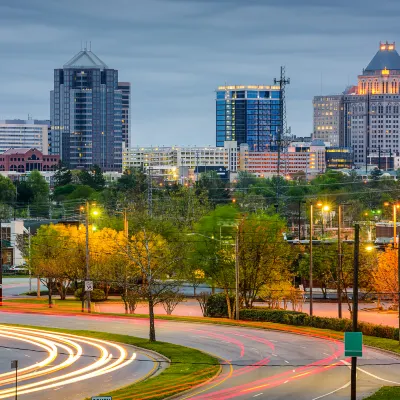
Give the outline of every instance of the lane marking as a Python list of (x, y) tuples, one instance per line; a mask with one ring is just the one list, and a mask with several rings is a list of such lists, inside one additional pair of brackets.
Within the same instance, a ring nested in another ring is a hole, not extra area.
[(263, 394), (264, 393), (260, 393), (255, 395), (252, 397), (257, 397)]
[(320, 396), (312, 399), (312, 400), (316, 400), (326, 397), (339, 391), (348, 387), (349, 385), (350, 387), (351, 381), (350, 381), (341, 387), (335, 390)]
[(288, 364), (289, 364), (289, 361), (285, 360), (283, 361)]

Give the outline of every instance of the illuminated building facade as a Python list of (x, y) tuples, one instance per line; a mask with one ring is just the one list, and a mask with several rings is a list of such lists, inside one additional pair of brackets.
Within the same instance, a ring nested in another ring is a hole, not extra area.
[(118, 88), (121, 92), (122, 96), (122, 140), (125, 146), (125, 148), (129, 148), (130, 144), (130, 136), (131, 116), (130, 107), (131, 85), (129, 82), (118, 82)]
[(279, 86), (220, 86), (216, 91), (216, 143), (217, 147), (223, 147), (225, 141), (236, 141), (238, 145), (246, 143), (252, 151), (265, 151), (272, 148), (276, 143), (278, 132), (281, 126), (281, 92)]
[(319, 139), (325, 142), (329, 142), (333, 146), (340, 146), (340, 139), (343, 134), (343, 95), (332, 95), (330, 96), (315, 96), (313, 100), (313, 108), (314, 112), (313, 119), (313, 139)]
[(72, 169), (89, 169), (92, 165), (96, 164), (106, 171), (120, 171), (122, 167), (122, 94), (118, 87), (118, 71), (110, 68), (91, 51), (84, 48), (60, 69), (54, 69), (54, 89), (51, 93), (51, 127), (50, 154), (59, 154), (65, 165)]

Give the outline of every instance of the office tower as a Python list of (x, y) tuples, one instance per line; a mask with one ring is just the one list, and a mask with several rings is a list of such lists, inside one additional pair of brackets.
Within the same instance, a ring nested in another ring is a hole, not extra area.
[(130, 118), (131, 120), (130, 106), (131, 84), (128, 82), (118, 82), (118, 88), (122, 94), (122, 140), (124, 144), (126, 149), (130, 147)]
[(220, 147), (224, 146), (224, 141), (236, 141), (238, 145), (246, 143), (252, 151), (264, 151), (276, 147), (276, 141), (278, 138), (278, 130), (281, 129), (281, 92), (279, 86), (220, 86), (216, 91), (216, 145)]
[(77, 54), (61, 68), (54, 70), (54, 89), (51, 93), (51, 121), (52, 127), (50, 145), (50, 154), (59, 154), (65, 165), (72, 169), (88, 169), (95, 164), (100, 166), (104, 171), (122, 171), (122, 95), (118, 87), (118, 71), (110, 68), (91, 51), (86, 48)]
[(11, 148), (36, 148), (44, 154), (48, 154), (48, 137), (50, 121), (36, 120), (31, 119), (25, 120), (13, 119), (15, 120), (4, 120), (0, 121), (0, 154)]
[(333, 95), (329, 96), (315, 96), (313, 99), (313, 107), (314, 111), (313, 118), (313, 139), (319, 139), (324, 142), (328, 142), (332, 146), (339, 146), (341, 141), (340, 139), (343, 135), (343, 95)]
[(400, 57), (395, 48), (395, 43), (380, 43), (379, 50), (368, 65), (358, 77), (358, 84), (356, 93), (344, 95), (344, 102), (345, 106), (344, 115), (345, 140), (354, 150), (354, 162), (359, 165), (364, 164), (371, 153), (388, 153), (398, 154), (400, 150), (399, 143), (399, 127), (400, 85)]

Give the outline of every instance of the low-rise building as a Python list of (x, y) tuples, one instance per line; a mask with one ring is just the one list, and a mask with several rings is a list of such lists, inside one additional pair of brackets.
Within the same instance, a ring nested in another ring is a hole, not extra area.
[(48, 172), (54, 170), (60, 161), (60, 155), (46, 155), (36, 148), (10, 148), (0, 155), (0, 171), (6, 171), (24, 173), (35, 170)]
[(1, 254), (3, 266), (18, 266), (23, 264), (24, 260), (20, 251), (17, 246), (17, 239), (18, 235), (22, 235), (26, 231), (24, 227), (24, 223), (21, 219), (9, 222), (2, 222), (0, 232), (0, 238), (2, 246), (2, 250)]

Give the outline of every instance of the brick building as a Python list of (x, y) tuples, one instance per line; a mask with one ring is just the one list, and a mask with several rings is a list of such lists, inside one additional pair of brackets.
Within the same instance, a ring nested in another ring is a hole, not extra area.
[(60, 160), (60, 155), (44, 155), (42, 152), (35, 148), (11, 148), (0, 155), (0, 171), (9, 171), (23, 173), (35, 170), (47, 172), (48, 171), (54, 171)]

